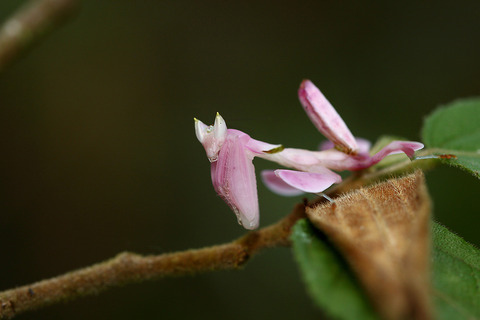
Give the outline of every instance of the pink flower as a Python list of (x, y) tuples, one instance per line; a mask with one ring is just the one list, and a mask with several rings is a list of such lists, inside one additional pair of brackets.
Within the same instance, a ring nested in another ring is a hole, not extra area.
[(299, 90), (299, 99), (309, 117), (317, 128), (328, 138), (329, 142), (322, 144), (320, 152), (293, 148), (285, 148), (253, 139), (248, 134), (232, 129), (228, 129), (223, 118), (217, 113), (214, 125), (208, 126), (195, 118), (196, 136), (202, 144), (211, 163), (211, 176), (214, 189), (236, 214), (239, 223), (247, 229), (256, 229), (259, 224), (259, 210), (255, 171), (252, 161), (254, 157), (260, 157), (295, 170), (282, 169), (262, 172), (263, 181), (271, 190), (279, 194), (289, 196), (305, 193), (321, 193), (335, 183), (341, 183), (341, 176), (331, 170), (341, 171), (346, 170), (354, 171), (367, 168), (379, 162), (388, 155), (402, 152), (412, 159), (415, 151), (423, 148), (423, 143), (407, 141), (393, 141), (374, 155), (369, 155), (370, 143), (363, 139), (355, 138), (336, 111), (316, 86), (308, 80), (303, 80)]

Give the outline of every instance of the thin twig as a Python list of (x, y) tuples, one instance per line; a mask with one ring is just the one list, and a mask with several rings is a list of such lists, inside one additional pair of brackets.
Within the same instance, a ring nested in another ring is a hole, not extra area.
[(222, 270), (236, 269), (242, 266), (254, 255), (262, 249), (280, 246), (286, 246), (290, 244), (289, 237), (291, 228), (298, 219), (305, 217), (305, 205), (297, 205), (291, 214), (271, 226), (263, 228), (257, 231), (253, 231), (230, 243), (200, 249), (150, 256), (143, 256), (128, 252), (122, 253), (109, 260), (59, 276), (28, 285), (0, 292), (0, 319), (9, 319), (19, 314), (42, 307), (83, 296), (95, 294), (111, 288), (130, 283), (134, 283), (171, 276), (178, 276)]
[(79, 0), (31, 0), (23, 6), (4, 23), (0, 30), (0, 72), (2, 70), (34, 43), (39, 41), (47, 33), (63, 23), (77, 11)]

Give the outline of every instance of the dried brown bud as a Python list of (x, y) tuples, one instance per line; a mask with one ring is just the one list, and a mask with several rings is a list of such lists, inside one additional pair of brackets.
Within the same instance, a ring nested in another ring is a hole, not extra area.
[(334, 205), (327, 203), (307, 208), (307, 215), (314, 225), (325, 233), (343, 254), (367, 292), (379, 313), (386, 319), (428, 319), (432, 318), (429, 297), (429, 259), (430, 255), (429, 244), (430, 200), (425, 184), (423, 173), (419, 170), (413, 174), (397, 179), (391, 179), (383, 183), (367, 188), (362, 188), (336, 198)]

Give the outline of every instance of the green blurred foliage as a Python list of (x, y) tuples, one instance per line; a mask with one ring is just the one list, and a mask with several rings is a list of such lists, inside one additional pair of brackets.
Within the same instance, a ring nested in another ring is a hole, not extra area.
[(442, 159), (443, 163), (457, 167), (470, 173), (480, 179), (480, 97), (473, 99), (460, 99), (446, 106), (439, 108), (429, 116), (427, 118), (422, 129), (422, 134), (423, 140), (428, 148), (439, 148), (441, 153), (448, 153), (456, 156), (451, 159)]
[[(230, 127), (240, 129), (261, 140), (297, 147), (316, 148), (322, 138), (304, 114), (295, 93), (302, 78), (312, 79), (339, 111), (355, 135), (373, 140), (384, 133), (418, 139), (423, 117), (438, 105), (457, 98), (480, 95), (480, 2), (377, 3), (298, 1), (294, 2), (152, 1), (85, 1), (79, 16), (27, 53), (0, 75), (1, 185), (0, 197), (2, 254), (0, 289), (5, 289), (55, 275), (111, 257), (124, 249), (144, 253), (159, 253), (226, 242), (244, 233), (227, 206), (216, 196), (210, 183), (209, 164), (193, 132), (193, 116), (210, 124), (218, 110)], [(319, 314), (305, 293), (289, 249), (275, 249), (258, 256), (241, 272), (228, 272), (136, 285), (26, 315), (22, 319), (148, 318), (177, 319), (188, 318), (255, 319), (260, 318), (317, 319)], [(479, 206), (474, 200), (480, 188), (476, 179), (452, 168), (443, 168), (427, 175), (437, 219), (475, 244), (480, 244), (477, 230)], [(284, 216), (301, 198), (282, 198), (271, 193), (259, 183), (262, 227)], [(0, 1), (0, 17), (4, 19), (21, 3), (17, 0)], [(257, 170), (276, 167), (257, 158)]]
[(434, 296), (434, 300), (438, 319), (474, 319), (480, 317), (480, 288), (477, 281), (480, 277), (480, 251), (476, 248), (442, 226), (438, 224), (432, 224), (433, 247), (432, 251)]
[(347, 319), (370, 320), (379, 319), (371, 304), (344, 258), (338, 252), (326, 239), (325, 235), (320, 233), (313, 224), (309, 223), (305, 218), (296, 223), (292, 230), (291, 240), (296, 262), (302, 275), (302, 279), (314, 303), (327, 313), (336, 319)]

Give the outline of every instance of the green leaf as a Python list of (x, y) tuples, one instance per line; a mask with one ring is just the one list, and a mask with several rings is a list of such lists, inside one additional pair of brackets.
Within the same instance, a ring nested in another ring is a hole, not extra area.
[(440, 154), (453, 154), (458, 158), (454, 159), (441, 159), (447, 164), (461, 168), (480, 178), (480, 98), (474, 98), (456, 101), (437, 110), (426, 119), (423, 127), (422, 134), (423, 140), (428, 148), (437, 149), (435, 153)]
[(293, 251), (303, 277), (304, 281), (313, 300), (320, 308), (330, 315), (337, 319), (378, 319), (370, 304), (349, 268), (344, 260), (316, 229), (307, 220), (303, 219), (296, 223), (293, 229), (291, 239), (293, 243)]
[(480, 250), (479, 250), (442, 226), (435, 222), (432, 229), (433, 237), (433, 274), (434, 300), (438, 319), (480, 319)]

